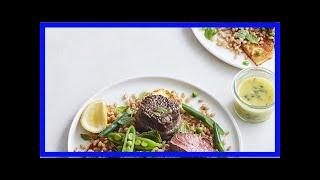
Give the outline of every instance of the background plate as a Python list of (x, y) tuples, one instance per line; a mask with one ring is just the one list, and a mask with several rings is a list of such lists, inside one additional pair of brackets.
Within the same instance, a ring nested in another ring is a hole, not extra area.
[[(249, 59), (249, 65), (246, 65), (248, 66), (242, 64), (245, 58), (244, 54), (240, 55), (238, 55), (235, 59), (234, 53), (231, 51), (225, 48), (218, 46), (213, 42), (205, 38), (204, 33), (204, 31), (199, 28), (192, 28), (192, 30), (194, 34), (203, 47), (205, 47), (208, 51), (219, 59), (225, 62), (226, 63), (231, 65), (235, 67), (243, 69), (249, 67), (253, 67), (257, 66)], [(273, 53), (273, 58), (260, 65), (259, 67), (263, 67), (268, 69), (274, 72), (275, 64), (275, 56)], [(215, 41), (216, 37), (216, 36), (212, 37)]]

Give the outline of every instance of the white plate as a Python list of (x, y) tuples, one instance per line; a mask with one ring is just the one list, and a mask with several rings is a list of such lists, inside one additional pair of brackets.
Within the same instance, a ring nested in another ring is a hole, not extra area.
[[(238, 55), (235, 59), (235, 56), (233, 52), (223, 47), (219, 46), (216, 45), (216, 43), (205, 38), (203, 30), (200, 29), (202, 28), (192, 28), (192, 30), (194, 34), (203, 47), (205, 47), (208, 51), (219, 59), (235, 67), (243, 69), (249, 67), (253, 67), (257, 66), (250, 60), (249, 61), (249, 65), (246, 65), (248, 66), (242, 64), (245, 58), (244, 54), (240, 55)], [(273, 53), (273, 58), (260, 65), (259, 67), (263, 67), (268, 69), (274, 72), (275, 62), (275, 56)], [(217, 39), (214, 35), (213, 40)]]
[[(165, 77), (139, 77), (125, 80), (121, 82), (115, 84), (103, 89), (91, 98), (80, 108), (75, 117), (71, 125), (68, 137), (68, 151), (73, 152), (75, 148), (80, 146), (80, 144), (85, 145), (89, 143), (81, 139), (80, 134), (86, 132), (81, 126), (79, 119), (82, 112), (87, 105), (91, 102), (99, 99), (103, 99), (109, 104), (113, 103), (122, 104), (122, 97), (124, 93), (131, 94), (133, 93), (137, 95), (144, 91), (150, 91), (159, 88), (163, 88), (171, 90), (174, 90), (179, 93), (183, 92), (187, 95), (189, 95), (194, 91), (199, 92), (199, 98), (203, 99), (208, 105), (210, 112), (215, 112), (215, 119), (224, 130), (230, 132), (226, 139), (227, 146), (231, 146), (230, 151), (241, 151), (242, 147), (240, 131), (235, 121), (229, 112), (218, 101), (218, 100), (208, 93), (201, 89), (195, 86), (183, 81)], [(197, 108), (200, 106), (197, 100), (192, 100), (189, 104)]]

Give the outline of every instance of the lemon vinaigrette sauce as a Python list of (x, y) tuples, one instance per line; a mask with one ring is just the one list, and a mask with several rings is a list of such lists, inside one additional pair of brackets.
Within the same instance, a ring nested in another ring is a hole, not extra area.
[(274, 91), (273, 86), (269, 80), (265, 78), (259, 77), (252, 77), (244, 80), (240, 83), (238, 93), (239, 91), (240, 98), (248, 104), (250, 105), (257, 106), (268, 106), (274, 103)]
[(273, 73), (263, 68), (249, 68), (239, 72), (236, 76), (234, 82), (234, 93), (235, 99), (234, 108), (236, 113), (242, 120), (253, 123), (262, 122), (268, 119), (270, 115), (273, 110), (274, 100), (274, 87), (272, 82), (273, 78)]

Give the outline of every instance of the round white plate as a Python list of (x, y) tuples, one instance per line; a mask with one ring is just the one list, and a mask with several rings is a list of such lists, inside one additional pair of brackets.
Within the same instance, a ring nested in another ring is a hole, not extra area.
[[(240, 55), (238, 55), (235, 59), (235, 56), (233, 52), (223, 47), (219, 46), (217, 46), (215, 42), (213, 42), (216, 38), (216, 36), (213, 37), (213, 41), (206, 39), (204, 35), (204, 31), (199, 28), (192, 28), (192, 30), (194, 34), (203, 47), (205, 47), (208, 51), (219, 59), (235, 67), (243, 69), (249, 67), (253, 67), (257, 66), (249, 59), (249, 65), (246, 65), (248, 66), (242, 64), (245, 58), (244, 54)], [(275, 62), (275, 55), (273, 55), (273, 58), (260, 65), (259, 67), (263, 67), (268, 69), (274, 72)]]
[(231, 146), (230, 151), (241, 151), (242, 147), (240, 131), (235, 121), (232, 116), (227, 110), (227, 109), (220, 104), (217, 99), (208, 93), (201, 89), (195, 86), (183, 81), (175, 79), (164, 77), (139, 77), (125, 80), (110, 86), (103, 89), (97, 93), (84, 104), (79, 110), (74, 118), (69, 131), (68, 140), (68, 152), (74, 152), (75, 148), (80, 146), (80, 144), (86, 145), (89, 143), (81, 139), (80, 134), (86, 132), (81, 126), (79, 119), (83, 110), (90, 102), (101, 99), (105, 100), (107, 104), (115, 103), (122, 104), (122, 97), (124, 93), (131, 94), (133, 93), (137, 95), (144, 91), (150, 91), (159, 88), (163, 88), (171, 90), (174, 90), (179, 93), (183, 92), (187, 95), (189, 95), (194, 91), (199, 92), (199, 98), (196, 98), (189, 103), (191, 105), (199, 109), (199, 103), (196, 101), (200, 98), (204, 100), (208, 105), (209, 111), (215, 113), (215, 120), (225, 131), (229, 131), (230, 133), (226, 138), (226, 146)]

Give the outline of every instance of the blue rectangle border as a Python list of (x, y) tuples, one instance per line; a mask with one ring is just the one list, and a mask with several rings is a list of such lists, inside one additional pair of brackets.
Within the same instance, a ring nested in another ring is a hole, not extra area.
[[(184, 158), (201, 157), (280, 157), (280, 23), (278, 22), (160, 22), (115, 22), (41, 22), (40, 25), (40, 157), (180, 157)], [(275, 92), (275, 152), (128, 152), (124, 153), (120, 152), (46, 152), (45, 149), (45, 29), (48, 28), (133, 28), (131, 27), (148, 28), (181, 28), (204, 27), (267, 27), (275, 27)]]

